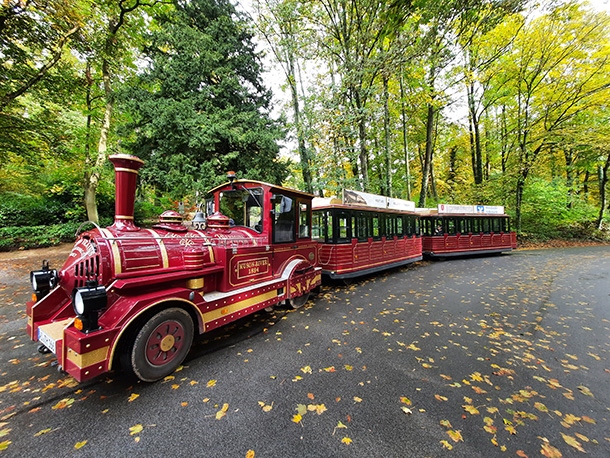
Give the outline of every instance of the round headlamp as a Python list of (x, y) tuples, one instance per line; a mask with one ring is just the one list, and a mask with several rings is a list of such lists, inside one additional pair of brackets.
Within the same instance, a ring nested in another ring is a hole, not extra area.
[(85, 306), (82, 295), (79, 290), (76, 290), (74, 294), (73, 302), (73, 306), (74, 310), (77, 315), (84, 315), (85, 311)]

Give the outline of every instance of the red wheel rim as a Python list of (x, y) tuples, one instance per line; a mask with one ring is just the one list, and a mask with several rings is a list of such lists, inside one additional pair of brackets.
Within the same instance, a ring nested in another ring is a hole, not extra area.
[(183, 345), (185, 331), (183, 326), (180, 322), (173, 320), (162, 322), (149, 337), (146, 344), (146, 357), (150, 364), (157, 366), (165, 365), (173, 360), (178, 354)]

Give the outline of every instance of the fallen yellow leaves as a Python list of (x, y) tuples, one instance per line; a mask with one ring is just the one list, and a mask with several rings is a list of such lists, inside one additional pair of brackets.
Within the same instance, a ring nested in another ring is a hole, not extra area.
[(129, 428), (130, 432), (130, 435), (134, 435), (140, 433), (143, 429), (143, 425), (139, 424)]
[(132, 393), (129, 398), (128, 401), (128, 402), (132, 402), (139, 397), (139, 394)]
[(246, 454), (246, 458), (254, 458), (255, 456), (255, 452), (252, 450), (248, 450), (248, 452)]
[(215, 380), (211, 380), (207, 383), (207, 387), (211, 387), (215, 386), (217, 381)]
[(441, 440), (440, 442), (443, 446), (443, 448), (450, 450), (454, 449), (453, 448), (453, 447), (449, 442), (445, 440)]
[(77, 442), (74, 447), (75, 449), (79, 449), (83, 447), (85, 444), (86, 446), (87, 440), (84, 441), (80, 442)]
[(353, 442), (351, 438), (347, 437), (344, 437), (341, 442), (348, 445), (352, 443)]
[(67, 407), (68, 407), (74, 403), (74, 399), (68, 398), (64, 399), (63, 399), (56, 404), (56, 405), (51, 408), (55, 410), (58, 409), (63, 409)]
[(548, 440), (548, 439), (539, 437), (543, 441), (540, 452), (543, 455), (548, 458), (561, 458), (562, 456), (561, 452), (556, 448), (551, 445), (550, 444)]
[(272, 410), (273, 406), (273, 402), (271, 405), (266, 405), (265, 402), (259, 401), (258, 404), (263, 408), (261, 409), (265, 412), (268, 412)]
[(215, 418), (218, 420), (222, 419), (226, 414), (227, 410), (228, 412), (229, 404), (227, 403), (225, 403), (221, 409), (216, 413)]
[(582, 448), (582, 444), (575, 438), (571, 436), (561, 433), (562, 436), (564, 440), (567, 444), (581, 452), (586, 453), (586, 451)]
[(447, 433), (454, 442), (457, 442), (462, 441), (463, 443), (463, 439), (461, 434), (460, 431), (449, 430)]

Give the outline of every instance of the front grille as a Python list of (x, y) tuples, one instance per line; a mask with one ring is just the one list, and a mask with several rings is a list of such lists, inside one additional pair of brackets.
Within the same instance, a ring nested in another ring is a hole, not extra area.
[(96, 280), (100, 284), (102, 283), (100, 267), (100, 259), (98, 255), (86, 259), (79, 262), (74, 265), (74, 288), (85, 286), (86, 280)]

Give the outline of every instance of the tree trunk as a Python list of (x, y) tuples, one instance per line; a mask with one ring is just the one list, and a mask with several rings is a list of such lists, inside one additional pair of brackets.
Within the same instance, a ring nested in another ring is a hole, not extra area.
[(388, 78), (384, 74), (383, 78), (384, 100), (384, 137), (385, 141), (384, 143), (385, 165), (386, 172), (385, 179), (385, 185), (388, 197), (392, 197), (392, 177), (390, 143), (390, 129), (389, 125), (390, 123), (389, 100)]
[(313, 193), (311, 170), (311, 161), (306, 147), (300, 113), (299, 99), (297, 89), (296, 78), (296, 74), (294, 62), (294, 57), (291, 51), (288, 54), (288, 69), (289, 73), (288, 80), (290, 87), (296, 127), (297, 135), (298, 148), (301, 161), (302, 174), (305, 185), (305, 190), (309, 193)]
[(426, 204), (426, 198), (428, 190), (429, 177), (432, 169), (433, 151), (433, 130), (435, 115), (435, 109), (433, 105), (429, 103), (428, 108), (426, 127), (426, 145), (425, 156), (423, 161), (421, 186), (420, 195), (418, 206), (423, 209)]
[(468, 104), (469, 108), (471, 132), (471, 143), (474, 150), (472, 154), (473, 158), (473, 171), (475, 184), (481, 184), (483, 180), (483, 166), (480, 133), (480, 120), (477, 115), (476, 105), (474, 95), (474, 86), (471, 82), (467, 87)]
[(568, 148), (565, 148), (564, 150), (566, 182), (567, 192), (567, 207), (568, 209), (572, 208), (573, 188), (574, 184), (573, 171), (573, 164), (574, 160), (572, 151)]
[(361, 187), (364, 192), (369, 190), (368, 161), (368, 153), (366, 145), (366, 118), (363, 112), (363, 108), (361, 98), (359, 92), (355, 89), (354, 94), (359, 120), (358, 119), (359, 148), (360, 170), (362, 177), (362, 183)]
[(404, 99), (404, 90), (402, 76), (401, 74), (400, 81), (401, 100), (402, 122), (403, 144), (405, 163), (405, 179), (407, 187), (407, 200), (411, 200), (410, 166), (410, 162), (408, 149), (407, 138), (407, 134), (406, 113)]
[(610, 153), (608, 153), (606, 160), (603, 166), (598, 166), (599, 180), (600, 204), (600, 209), (598, 218), (596, 222), (596, 226), (598, 230), (601, 230), (603, 226), (603, 221), (604, 213), (606, 208), (607, 200), (606, 193), (606, 189), (608, 181), (608, 171), (610, 167)]

